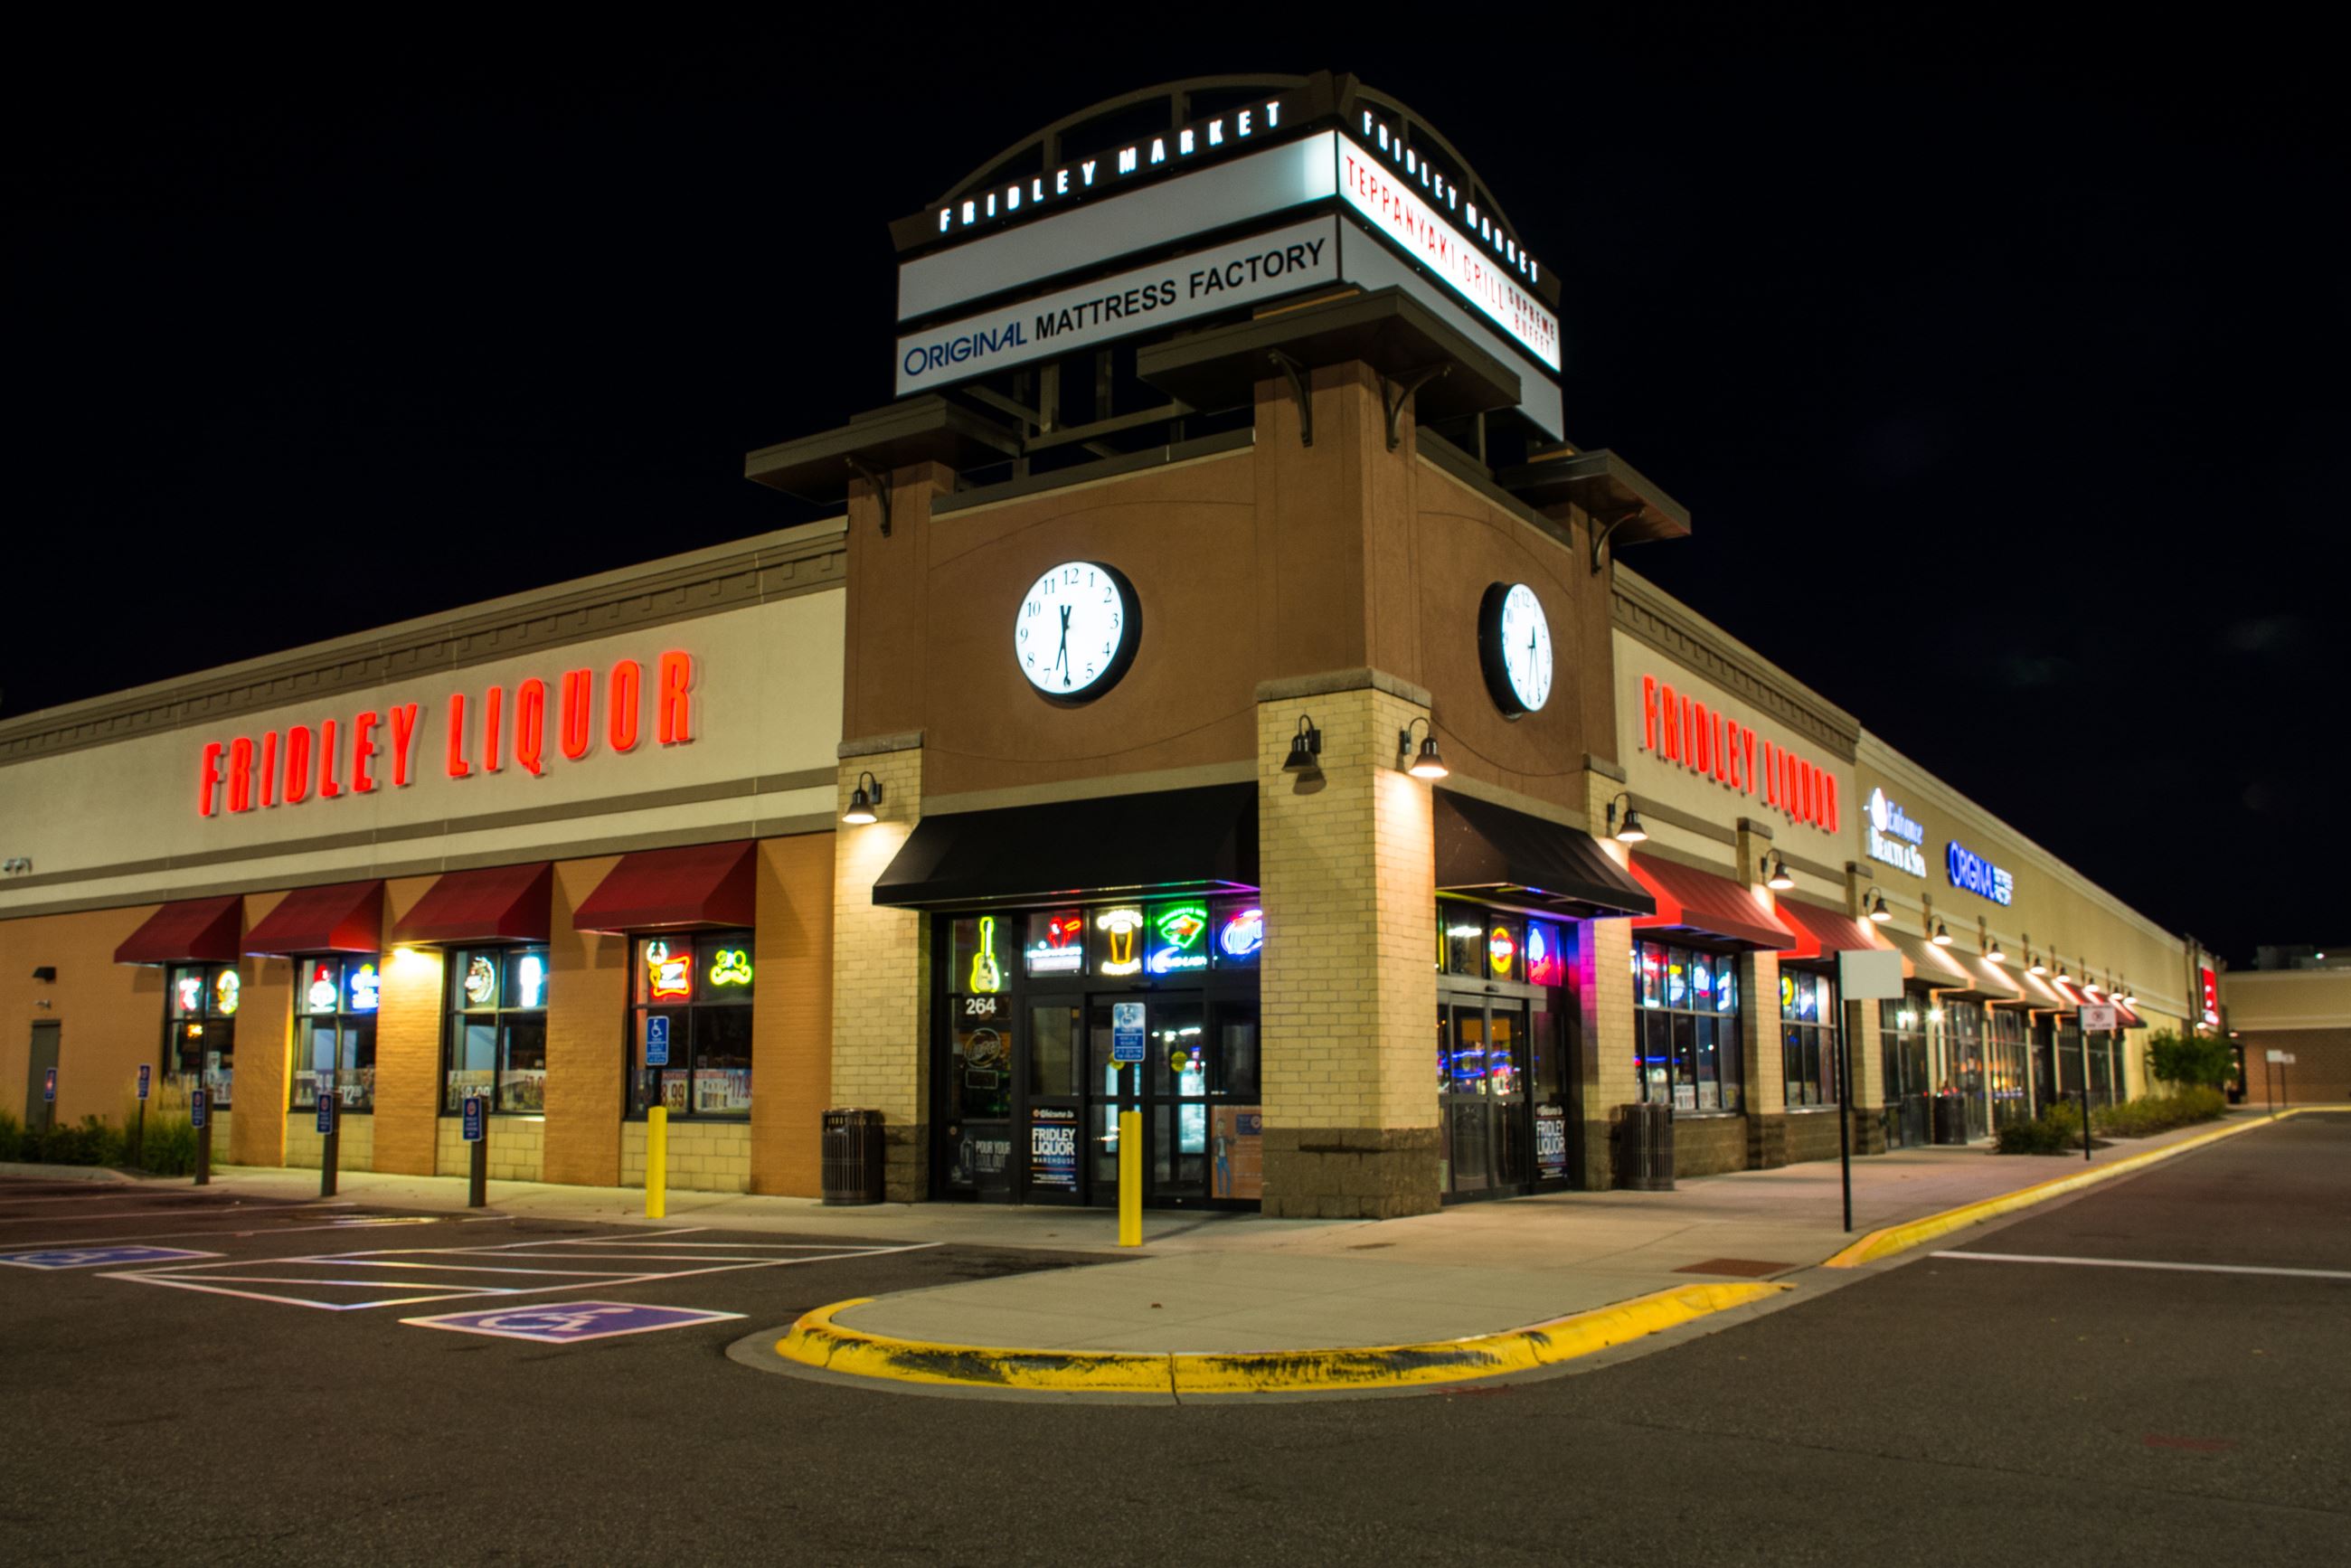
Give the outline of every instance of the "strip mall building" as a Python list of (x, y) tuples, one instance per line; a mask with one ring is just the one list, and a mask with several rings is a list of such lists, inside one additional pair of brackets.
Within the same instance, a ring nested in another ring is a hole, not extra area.
[[(245, 1165), (316, 1164), (318, 1095), (342, 1103), (346, 1167), (455, 1175), (463, 1098), (488, 1096), (494, 1176), (604, 1186), (642, 1183), (645, 1109), (668, 1106), (676, 1186), (813, 1196), (826, 1107), (882, 1113), (890, 1197), (1088, 1204), (1113, 1199), (1118, 1110), (1140, 1108), (1150, 1201), (1338, 1216), (1405, 1215), (1474, 1196), (1607, 1186), (1628, 1105), (1669, 1105), (1683, 1175), (1834, 1156), (1842, 1040), (1863, 1152), (1947, 1135), (1980, 1137), (2061, 1092), (2138, 1092), (2145, 1034), (2216, 1009), (2208, 960), (1881, 742), (1851, 716), (1616, 562), (1620, 548), (1688, 535), (1687, 514), (1619, 456), (1568, 442), (1556, 282), (1458, 150), (1404, 106), (1345, 77), (1184, 82), (1095, 106), (1027, 138), (893, 231), (902, 256), (894, 402), (748, 457), (749, 479), (838, 509), (831, 519), (0, 723), (1, 1073), (28, 1120), (121, 1114), (141, 1067), (213, 1090), (220, 1157)], [(1892, 945), (1910, 978), (1901, 1001), (1845, 1002), (1834, 954)], [(2121, 1028), (2084, 1041), (2074, 1009), (2113, 998)]]

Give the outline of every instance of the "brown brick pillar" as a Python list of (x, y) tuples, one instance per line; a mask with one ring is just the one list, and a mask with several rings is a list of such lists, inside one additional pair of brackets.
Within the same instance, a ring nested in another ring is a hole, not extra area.
[(756, 955), (758, 982), (753, 1030), (753, 1099), (750, 1129), (750, 1191), (803, 1197), (818, 1197), (820, 1113), (831, 1101), (835, 834), (821, 832), (762, 841), (759, 847)]

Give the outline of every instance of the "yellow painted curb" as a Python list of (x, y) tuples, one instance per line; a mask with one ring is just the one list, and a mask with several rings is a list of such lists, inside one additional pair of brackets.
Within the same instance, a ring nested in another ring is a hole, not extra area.
[(835, 1314), (872, 1299), (861, 1297), (803, 1314), (775, 1345), (777, 1354), (799, 1364), (840, 1374), (923, 1384), (1016, 1390), (1185, 1396), (1291, 1393), (1440, 1385), (1537, 1369), (1568, 1361), (1794, 1288), (1784, 1283), (1691, 1284), (1500, 1333), (1414, 1344), (1227, 1354), (1083, 1352), (976, 1346), (907, 1341), (863, 1333), (832, 1322)]
[(2311, 1111), (2351, 1109), (2327, 1105), (2292, 1108), (2261, 1119), (2217, 1128), (2171, 1145), (2137, 1154), (2106, 1166), (2095, 1166), (2076, 1174), (1874, 1231), (1847, 1246), (1820, 1265), (1831, 1269), (1851, 1269), (1890, 1257), (1943, 1235), (2090, 1186), (2190, 1151)]

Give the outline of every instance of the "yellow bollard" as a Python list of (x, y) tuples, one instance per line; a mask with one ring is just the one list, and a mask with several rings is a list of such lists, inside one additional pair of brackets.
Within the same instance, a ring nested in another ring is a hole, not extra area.
[(647, 1114), (645, 1188), (645, 1212), (648, 1218), (665, 1218), (666, 1132), (666, 1106), (655, 1105), (649, 1108)]
[(1140, 1111), (1123, 1110), (1118, 1115), (1120, 1147), (1119, 1174), (1119, 1221), (1118, 1246), (1137, 1248), (1143, 1244), (1142, 1221), (1143, 1165), (1141, 1150), (1142, 1121)]

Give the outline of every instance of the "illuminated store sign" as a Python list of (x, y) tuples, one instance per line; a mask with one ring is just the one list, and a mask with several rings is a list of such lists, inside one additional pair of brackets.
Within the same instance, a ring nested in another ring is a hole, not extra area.
[(350, 970), (346, 983), (349, 995), (348, 1010), (355, 1013), (377, 1011), (380, 1004), (380, 977), (374, 962), (365, 962), (353, 966)]
[(1102, 911), (1096, 918), (1095, 926), (1103, 936), (1102, 959), (1098, 970), (1102, 975), (1114, 977), (1137, 974), (1143, 967), (1138, 952), (1145, 922), (1142, 909), (1131, 906), (1120, 906)]
[(1027, 970), (1031, 975), (1073, 974), (1083, 970), (1085, 919), (1081, 910), (1061, 910), (1029, 916), (1029, 942), (1023, 953)]
[(314, 1013), (331, 1013), (337, 1010), (338, 987), (332, 962), (321, 962), (317, 964), (305, 991), (305, 999), (308, 1010)]
[(690, 999), (693, 981), (690, 950), (674, 953), (665, 941), (654, 938), (646, 944), (643, 956), (650, 994), (655, 1001), (682, 1001)]
[(177, 997), (177, 1010), (183, 1013), (196, 1013), (202, 1010), (204, 983), (201, 974), (187, 974), (178, 977), (175, 982)]
[(1525, 978), (1528, 983), (1539, 986), (1560, 986), (1565, 982), (1564, 959), (1558, 930), (1542, 923), (1531, 921), (1528, 925), (1524, 948)]
[(723, 947), (715, 951), (708, 976), (709, 983), (715, 988), (739, 988), (748, 986), (753, 982), (754, 971), (747, 949), (739, 947)]
[(546, 959), (538, 953), (525, 953), (517, 964), (517, 984), (519, 993), (513, 1005), (523, 1009), (535, 1009), (544, 1005), (544, 992), (546, 978)]
[(486, 955), (475, 954), (469, 960), (463, 984), (463, 990), (468, 1005), (475, 1007), (489, 1007), (495, 1004), (496, 990), (496, 967), (495, 959)]
[(1206, 968), (1209, 960), (1205, 938), (1208, 929), (1208, 915), (1205, 904), (1181, 904), (1155, 910), (1151, 924), (1158, 939), (1144, 965), (1149, 973), (1156, 975)]
[[(1554, 373), (1562, 368), (1558, 319), (1521, 286), (1514, 272), (1533, 278), (1532, 264), (1506, 238), (1497, 253), (1493, 239), (1472, 238), (1445, 218), (1391, 172), (1383, 160), (1343, 135), (1337, 140), (1340, 195), (1380, 232), (1427, 268)], [(1473, 228), (1478, 222), (1473, 205), (1469, 213)], [(1489, 235), (1494, 233), (1489, 220), (1484, 225)]]
[(2199, 967), (2201, 1022), (2207, 1027), (2217, 1028), (2221, 1020), (2219, 1003), (2216, 972), (2212, 968)]
[[(338, 718), (204, 744), (200, 758), (199, 813), (206, 817), (374, 792), (384, 785), (409, 788), (419, 770), (417, 739), (427, 709), (422, 702), (405, 702), (358, 712), (347, 721)], [(494, 685), (475, 694), (454, 693), (447, 700), (445, 773), (451, 779), (501, 771), (507, 761), (536, 777), (545, 776), (555, 750), (570, 762), (585, 759), (597, 745), (601, 707), (602, 741), (615, 754), (633, 751), (641, 739), (647, 695), (645, 673), (637, 660), (622, 659), (601, 676), (586, 667), (565, 672), (552, 689), (544, 679), (525, 679), (511, 690)], [(651, 687), (654, 737), (663, 747), (693, 739), (693, 656), (674, 650), (659, 655)]]
[(1833, 833), (1840, 831), (1837, 776), (1787, 747), (1760, 737), (1756, 731), (1646, 674), (1641, 682), (1645, 751), (1752, 797), (1792, 819)]
[(1245, 961), (1254, 958), (1261, 950), (1264, 934), (1264, 917), (1261, 908), (1247, 907), (1234, 912), (1228, 915), (1218, 934), (1217, 942), (1219, 948), (1228, 960)]
[(2013, 880), (2011, 873), (1969, 851), (1953, 840), (1948, 844), (1947, 859), (1949, 880), (1953, 885), (2002, 905), (2012, 904)]
[(898, 338), (895, 392), (900, 396), (1039, 360), (1085, 350), (1142, 329), (1162, 326), (1339, 280), (1337, 225), (1325, 218), (1184, 256)]
[(1922, 878), (1927, 872), (1922, 847), (1926, 830), (1880, 790), (1874, 788), (1869, 800), (1866, 852), (1870, 857)]
[(237, 971), (232, 968), (223, 970), (214, 978), (214, 1010), (223, 1015), (233, 1015), (237, 1010), (241, 989), (241, 980)]

